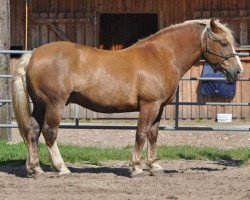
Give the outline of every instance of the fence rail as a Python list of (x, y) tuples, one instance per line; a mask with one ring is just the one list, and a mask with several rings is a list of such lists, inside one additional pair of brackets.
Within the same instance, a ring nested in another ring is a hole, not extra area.
[[(160, 128), (162, 130), (190, 130), (213, 131), (250, 131), (250, 126), (241, 126), (229, 127), (231, 126), (223, 127), (183, 127), (179, 126), (179, 106), (184, 105), (219, 105), (242, 106), (250, 106), (250, 102), (240, 102), (236, 103), (220, 102), (180, 102), (179, 99), (179, 88), (178, 88), (175, 101), (170, 104), (175, 106), (175, 127), (161, 125)], [(112, 125), (94, 124), (80, 123), (79, 113), (80, 111), (79, 106), (76, 106), (75, 113), (74, 123), (61, 123), (59, 128), (63, 128), (86, 129), (136, 129), (136, 125)], [(185, 77), (181, 80), (188, 81), (225, 81), (225, 78), (205, 78), (201, 77), (199, 78), (195, 77), (185, 78)], [(33, 51), (11, 50), (0, 50), (0, 54), (20, 54), (32, 52)], [(17, 128), (17, 123), (10, 123), (8, 124), (0, 124), (0, 128)], [(9, 99), (0, 99), (0, 106), (7, 103), (9, 104), (13, 102)], [(248, 52), (240, 52), (237, 54), (241, 57), (250, 56)], [(1, 74), (0, 78), (6, 78), (8, 79), (14, 77), (9, 74)], [(250, 77), (248, 78), (241, 78), (237, 81), (250, 81)], [(248, 49), (250, 46), (246, 46)]]

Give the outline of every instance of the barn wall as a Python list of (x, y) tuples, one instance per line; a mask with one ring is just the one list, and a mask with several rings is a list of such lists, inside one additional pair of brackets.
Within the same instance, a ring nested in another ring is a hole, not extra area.
[[(51, 41), (62, 40), (62, 35), (65, 35), (70, 41), (77, 42), (94, 46), (98, 44), (98, 33), (99, 13), (119, 13), (123, 12), (130, 13), (158, 13), (160, 27), (164, 27), (187, 20), (198, 18), (202, 18), (217, 17), (228, 23), (230, 27), (234, 30), (237, 40), (241, 45), (250, 44), (250, 36), (249, 32), (250, 26), (250, 1), (246, 0), (195, 0), (42, 0), (30, 0), (29, 9), (29, 27), (30, 31), (29, 44), (30, 49), (34, 48)], [(24, 45), (24, 14), (25, 10), (24, 5), (24, 0), (11, 0), (11, 7), (12, 35), (12, 45)], [(61, 34), (57, 32), (59, 30)]]
[[(228, 23), (230, 28), (234, 30), (237, 42), (242, 45), (250, 44), (250, 1), (246, 0), (154, 0), (42, 0), (30, 0), (29, 11), (29, 39), (28, 43), (29, 49), (32, 49), (52, 41), (63, 40), (67, 40), (96, 47), (99, 47), (99, 17), (101, 13), (157, 13), (159, 17), (159, 28), (182, 22), (186, 20), (213, 17), (217, 17)], [(250, 94), (242, 92), (249, 88), (249, 82), (237, 82), (237, 94), (234, 99), (207, 97), (202, 97), (199, 92), (199, 83), (196, 81), (182, 81), (180, 84), (180, 101), (201, 101), (250, 102)], [(231, 112), (235, 118), (249, 118), (250, 114), (250, 107), (216, 106), (183, 106), (180, 110), (180, 117), (189, 119), (192, 118), (215, 118), (217, 112)], [(24, 46), (24, 0), (11, 0), (11, 27), (12, 25), (11, 41), (12, 45), (20, 46)], [(122, 114), (100, 114), (81, 108), (81, 117), (86, 118), (133, 118), (138, 116), (138, 113)], [(200, 63), (187, 72), (186, 77), (199, 77), (202, 70), (202, 64)], [(168, 106), (164, 112), (163, 118), (173, 118), (175, 114), (174, 110), (174, 106)], [(75, 106), (68, 106), (64, 114), (67, 119), (75, 116), (74, 112)], [(244, 63), (245, 68), (244, 77), (250, 77), (250, 59), (245, 59)]]

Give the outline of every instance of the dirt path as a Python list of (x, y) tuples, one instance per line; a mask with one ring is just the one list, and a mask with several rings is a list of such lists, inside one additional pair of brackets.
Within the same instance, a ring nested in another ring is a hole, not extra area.
[[(25, 170), (23, 165), (17, 164), (12, 164), (0, 167), (0, 199), (24, 199), (28, 200), (35, 199), (101, 199), (105, 200), (112, 199), (195, 199), (231, 199), (250, 200), (250, 165), (239, 167), (233, 166), (229, 163), (217, 163), (209, 161), (160, 161), (165, 169), (165, 174), (159, 177), (154, 177), (147, 175), (142, 178), (136, 178), (132, 179), (128, 177), (127, 163), (121, 162), (111, 162), (105, 163), (100, 167), (88, 165), (78, 166), (71, 166), (70, 168), (73, 173), (70, 175), (58, 178), (52, 172), (47, 172), (45, 177), (42, 177), (37, 180), (23, 177)], [(46, 170), (49, 167), (44, 166)]]
[[(105, 200), (112, 199), (174, 199), (200, 199), (215, 199), (250, 200), (250, 163), (240, 167), (236, 163), (232, 163), (205, 161), (191, 161), (181, 160), (179, 161), (160, 161), (165, 170), (165, 174), (159, 177), (154, 177), (147, 175), (143, 178), (131, 179), (127, 168), (128, 163), (119, 161), (102, 163), (102, 166), (95, 166), (86, 164), (77, 166), (69, 165), (72, 174), (68, 176), (58, 177), (50, 171), (49, 166), (43, 166), (46, 172), (45, 176), (38, 179), (26, 178), (24, 163), (17, 162), (4, 165), (0, 165), (0, 200), (5, 199), (23, 199), (27, 200), (36, 199), (58, 199), (62, 200), (71, 199), (101, 199)], [(188, 144), (198, 146), (213, 146), (223, 148), (250, 147), (250, 136), (249, 132), (234, 133), (220, 132), (169, 132), (161, 131), (159, 137), (158, 144), (171, 145), (179, 145)], [(121, 147), (134, 144), (134, 131), (88, 130), (61, 130), (58, 139), (60, 143), (68, 143), (83, 146)], [(14, 130), (13, 137), (13, 141), (16, 142), (22, 141), (20, 137)]]

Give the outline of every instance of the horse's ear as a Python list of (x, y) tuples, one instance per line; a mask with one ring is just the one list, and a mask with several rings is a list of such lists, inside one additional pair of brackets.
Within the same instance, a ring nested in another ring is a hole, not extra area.
[(210, 22), (210, 25), (212, 32), (219, 34), (223, 32), (219, 26), (218, 28), (218, 25), (216, 23), (217, 19), (213, 18), (212, 18)]

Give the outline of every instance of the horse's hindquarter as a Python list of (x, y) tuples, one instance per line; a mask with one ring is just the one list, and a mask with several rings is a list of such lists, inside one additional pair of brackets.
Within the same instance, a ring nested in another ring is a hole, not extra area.
[(27, 81), (30, 97), (34, 98), (47, 104), (52, 102), (63, 101), (68, 98), (70, 92), (71, 92), (73, 84), (72, 80), (73, 76), (71, 66), (77, 66), (77, 57), (76, 52), (72, 43), (66, 42), (54, 42), (42, 46), (34, 50), (27, 69)]

